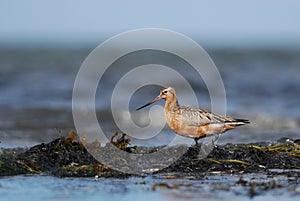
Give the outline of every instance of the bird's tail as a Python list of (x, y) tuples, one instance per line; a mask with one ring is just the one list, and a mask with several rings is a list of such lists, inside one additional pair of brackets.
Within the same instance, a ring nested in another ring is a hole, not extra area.
[(250, 121), (245, 119), (233, 119), (235, 120), (225, 122), (225, 125), (236, 127), (236, 126), (240, 126), (245, 125), (250, 123)]

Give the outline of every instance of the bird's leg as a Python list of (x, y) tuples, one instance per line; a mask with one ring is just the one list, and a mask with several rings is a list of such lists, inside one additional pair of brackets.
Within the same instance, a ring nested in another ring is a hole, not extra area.
[(194, 138), (194, 140), (196, 144), (197, 146), (198, 144), (198, 140), (201, 138)]
[(218, 146), (214, 143), (217, 141), (217, 140), (219, 136), (219, 134), (215, 134), (217, 135), (214, 135), (214, 139), (212, 140), (212, 144), (214, 148)]
[(194, 138), (194, 140), (196, 144), (194, 145), (198, 146), (199, 145), (198, 140), (204, 138), (208, 136), (204, 135), (203, 136), (197, 137)]

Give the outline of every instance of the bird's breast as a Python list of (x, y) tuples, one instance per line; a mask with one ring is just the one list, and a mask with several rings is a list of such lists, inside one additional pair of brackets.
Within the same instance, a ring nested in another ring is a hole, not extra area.
[(179, 116), (174, 113), (175, 112), (170, 111), (166, 111), (165, 109), (164, 113), (166, 120), (166, 121), (170, 128), (176, 132), (180, 131), (179, 130), (179, 125), (180, 121), (179, 123), (178, 118), (177, 116)]

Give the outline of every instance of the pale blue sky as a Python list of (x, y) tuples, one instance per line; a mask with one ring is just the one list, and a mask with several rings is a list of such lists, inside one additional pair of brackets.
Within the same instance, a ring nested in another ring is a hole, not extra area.
[(0, 44), (67, 44), (98, 44), (103, 40), (121, 32), (133, 29), (153, 27), (170, 29), (187, 35), (207, 45), (221, 45), (240, 44), (245, 45), (262, 44), (289, 45), (300, 46), (300, 1), (296, 0), (228, 0), (224, 1), (220, 0), (196, 1), (154, 0), (149, 1), (135, 0), (118, 1), (114, 0), (53, 0), (49, 1), (35, 0), (0, 0)]

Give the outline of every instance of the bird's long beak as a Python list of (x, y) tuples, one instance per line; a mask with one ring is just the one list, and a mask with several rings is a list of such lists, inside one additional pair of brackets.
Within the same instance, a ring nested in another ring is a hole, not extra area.
[(154, 99), (146, 104), (136, 109), (136, 111), (137, 111), (146, 107), (154, 103), (155, 102), (156, 102), (162, 99), (160, 95), (158, 96)]

